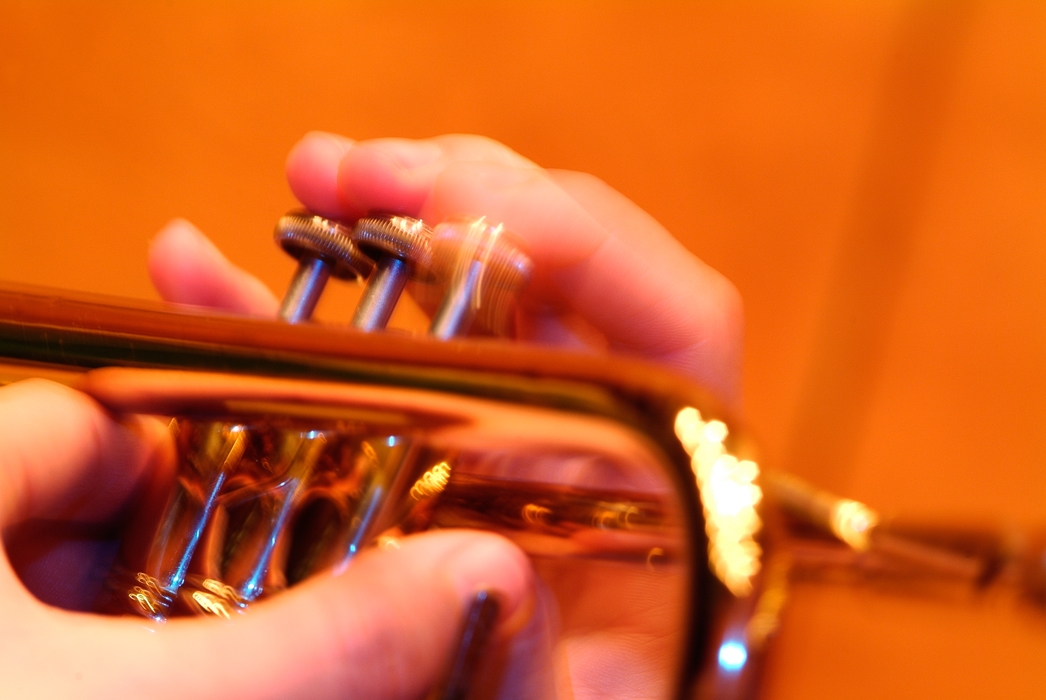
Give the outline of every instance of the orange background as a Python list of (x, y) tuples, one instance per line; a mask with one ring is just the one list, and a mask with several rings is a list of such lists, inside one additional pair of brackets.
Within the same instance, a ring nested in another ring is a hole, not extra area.
[[(212, 236), (230, 257), (282, 291), (293, 267), (268, 241), (274, 220), (294, 203), (281, 174), (286, 151), (308, 129), (329, 130), (357, 137), (475, 132), (495, 137), (544, 165), (594, 172), (651, 212), (692, 249), (736, 282), (747, 302), (746, 417), (764, 444), (767, 461), (888, 511), (947, 520), (963, 516), (1030, 527), (1046, 520), (1046, 4), (982, 2), (791, 3), (443, 2), (1, 3), (0, 10), (0, 279), (139, 297), (154, 297), (143, 267), (148, 239), (171, 216), (186, 216)], [(997, 600), (968, 605), (884, 597), (873, 592), (797, 588), (768, 681), (767, 698), (1046, 697), (1046, 622)], [(346, 298), (325, 300), (327, 316), (347, 315)]]

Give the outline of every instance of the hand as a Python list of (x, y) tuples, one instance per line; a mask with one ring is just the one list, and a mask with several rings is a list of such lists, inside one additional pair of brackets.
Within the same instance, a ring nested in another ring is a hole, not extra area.
[[(733, 285), (688, 252), (648, 215), (598, 179), (577, 173), (544, 170), (500, 144), (479, 137), (450, 136), (418, 141), (391, 139), (360, 142), (316, 132), (295, 145), (286, 165), (292, 191), (310, 211), (349, 222), (371, 211), (398, 213), (437, 223), (453, 215), (482, 215), (503, 224), (526, 243), (535, 263), (535, 276), (521, 300), (520, 334), (527, 340), (629, 354), (664, 364), (697, 379), (730, 405), (738, 403), (742, 307)], [(552, 588), (539, 587), (537, 611), (515, 642), (499, 697), (667, 697), (675, 641), (670, 635), (682, 613), (680, 600), (637, 601), (651, 590), (644, 573), (566, 567), (545, 563), (542, 571)], [(230, 263), (190, 224), (176, 220), (157, 236), (150, 253), (150, 273), (165, 299), (263, 315), (274, 315), (278, 302), (262, 284)], [(574, 596), (583, 588), (586, 599), (574, 602), (570, 617), (575, 630), (557, 641), (555, 599)], [(612, 627), (606, 627), (606, 609), (618, 610)]]
[(445, 673), (465, 607), (477, 588), (492, 588), (504, 595), (506, 618), (516, 615), (530, 595), (530, 567), (520, 551), (494, 535), (459, 532), (432, 533), (404, 539), (399, 550), (368, 551), (355, 559), (349, 576), (316, 577), (264, 604), (232, 623), (211, 619), (175, 619), (159, 629), (141, 619), (100, 617), (52, 607), (41, 600), (67, 608), (87, 609), (98, 590), (95, 573), (113, 558), (109, 539), (120, 516), (154, 476), (170, 469), (171, 447), (165, 425), (149, 418), (114, 418), (87, 396), (50, 382), (32, 380), (0, 388), (0, 531), (4, 533), (5, 551), (0, 562), (0, 697), (155, 698), (418, 698)]
[[(691, 375), (731, 405), (738, 402), (742, 327), (741, 301), (733, 285), (690, 253), (650, 216), (598, 179), (574, 172), (544, 170), (499, 143), (473, 136), (447, 136), (426, 140), (385, 139), (357, 142), (331, 134), (313, 133), (296, 145), (287, 160), (287, 174), (293, 192), (309, 210), (335, 219), (352, 220), (370, 211), (398, 213), (437, 223), (451, 215), (484, 215), (503, 224), (525, 241), (535, 262), (535, 277), (522, 299), (522, 336), (542, 342), (603, 348), (652, 360)], [(157, 288), (169, 300), (259, 314), (274, 314), (278, 302), (262, 284), (230, 263), (185, 221), (171, 223), (152, 243), (149, 268)]]

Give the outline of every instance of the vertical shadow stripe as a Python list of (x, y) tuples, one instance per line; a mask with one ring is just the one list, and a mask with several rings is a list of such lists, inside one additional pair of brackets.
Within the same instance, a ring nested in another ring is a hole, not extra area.
[(873, 121), (865, 163), (857, 181), (854, 200), (840, 243), (819, 323), (783, 467), (826, 488), (845, 492), (858, 453), (889, 337), (913, 241), (918, 232), (924, 202), (934, 170), (937, 153), (947, 120), (949, 103), (974, 13), (974, 3), (969, 0), (950, 2), (929, 0), (916, 3), (901, 16), (893, 49), (887, 63), (877, 118)]

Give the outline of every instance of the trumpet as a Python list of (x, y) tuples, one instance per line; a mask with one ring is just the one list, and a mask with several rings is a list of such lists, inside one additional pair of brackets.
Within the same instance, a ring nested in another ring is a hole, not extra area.
[[(639, 360), (521, 344), (505, 340), (515, 294), (530, 274), (530, 261), (509, 233), (483, 219), (453, 219), (431, 230), (421, 221), (377, 214), (351, 227), (295, 211), (277, 225), (276, 241), (300, 262), (276, 321), (15, 286), (0, 287), (0, 381), (42, 376), (76, 388), (116, 413), (161, 416), (167, 421), (177, 464), (161, 507), (144, 508), (129, 521), (113, 571), (98, 594), (98, 611), (158, 621), (188, 615), (234, 618), (320, 572), (349, 570), (356, 554), (366, 547), (396, 547), (399, 539), (424, 530), (461, 527), (497, 532), (524, 550), (545, 587), (556, 633), (545, 642), (552, 657), (566, 659), (573, 682), (612, 697), (755, 698), (791, 580), (878, 582), (923, 590), (1009, 588), (1034, 605), (1046, 607), (1046, 572), (1041, 545), (982, 531), (941, 530), (885, 520), (869, 507), (762, 468), (754, 442), (733, 415), (693, 381)], [(497, 692), (498, 674), (479, 672), (497, 602), (495, 592), (480, 591), (470, 610), (455, 663), (435, 697), (470, 697)], [(440, 302), (428, 336), (379, 333), (409, 279), (433, 286)], [(350, 326), (306, 323), (329, 277), (370, 280)], [(559, 697), (554, 681), (535, 682), (530, 697)], [(476, 323), (488, 336), (464, 335)]]

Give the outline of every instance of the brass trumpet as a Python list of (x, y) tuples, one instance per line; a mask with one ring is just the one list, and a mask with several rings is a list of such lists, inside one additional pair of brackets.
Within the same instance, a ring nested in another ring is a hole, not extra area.
[[(120, 555), (99, 599), (98, 610), (159, 620), (179, 615), (231, 617), (321, 571), (345, 569), (363, 546), (395, 547), (398, 538), (430, 528), (463, 527), (494, 531), (525, 550), (547, 590), (544, 613), (554, 622), (545, 652), (568, 666), (572, 682), (604, 697), (754, 698), (790, 581), (796, 577), (852, 582), (871, 579), (934, 591), (1007, 585), (1041, 608), (1046, 602), (1046, 571), (1041, 546), (1016, 544), (989, 532), (937, 530), (884, 521), (871, 508), (762, 469), (754, 446), (737, 420), (696, 383), (642, 361), (517, 344), (497, 337), (461, 337), (474, 320), (495, 336), (504, 330), (513, 292), (529, 272), (528, 262), (503, 231), (481, 220), (457, 220), (433, 232), (398, 217), (378, 217), (353, 233), (307, 214), (292, 214), (276, 236), (301, 262), (278, 321), (20, 287), (0, 288), (0, 380), (45, 377), (76, 387), (113, 411), (167, 417), (178, 463), (163, 509), (140, 513), (128, 524)], [(430, 275), (446, 289), (430, 337), (359, 331), (381, 328), (407, 278)], [(494, 598), (478, 595), (469, 633), (439, 698), (496, 692), (498, 674), (489, 671), (476, 685), (476, 660)], [(372, 278), (353, 328), (302, 323), (330, 275)], [(537, 680), (529, 697), (558, 697), (554, 682)], [(404, 231), (419, 235), (409, 248)]]

